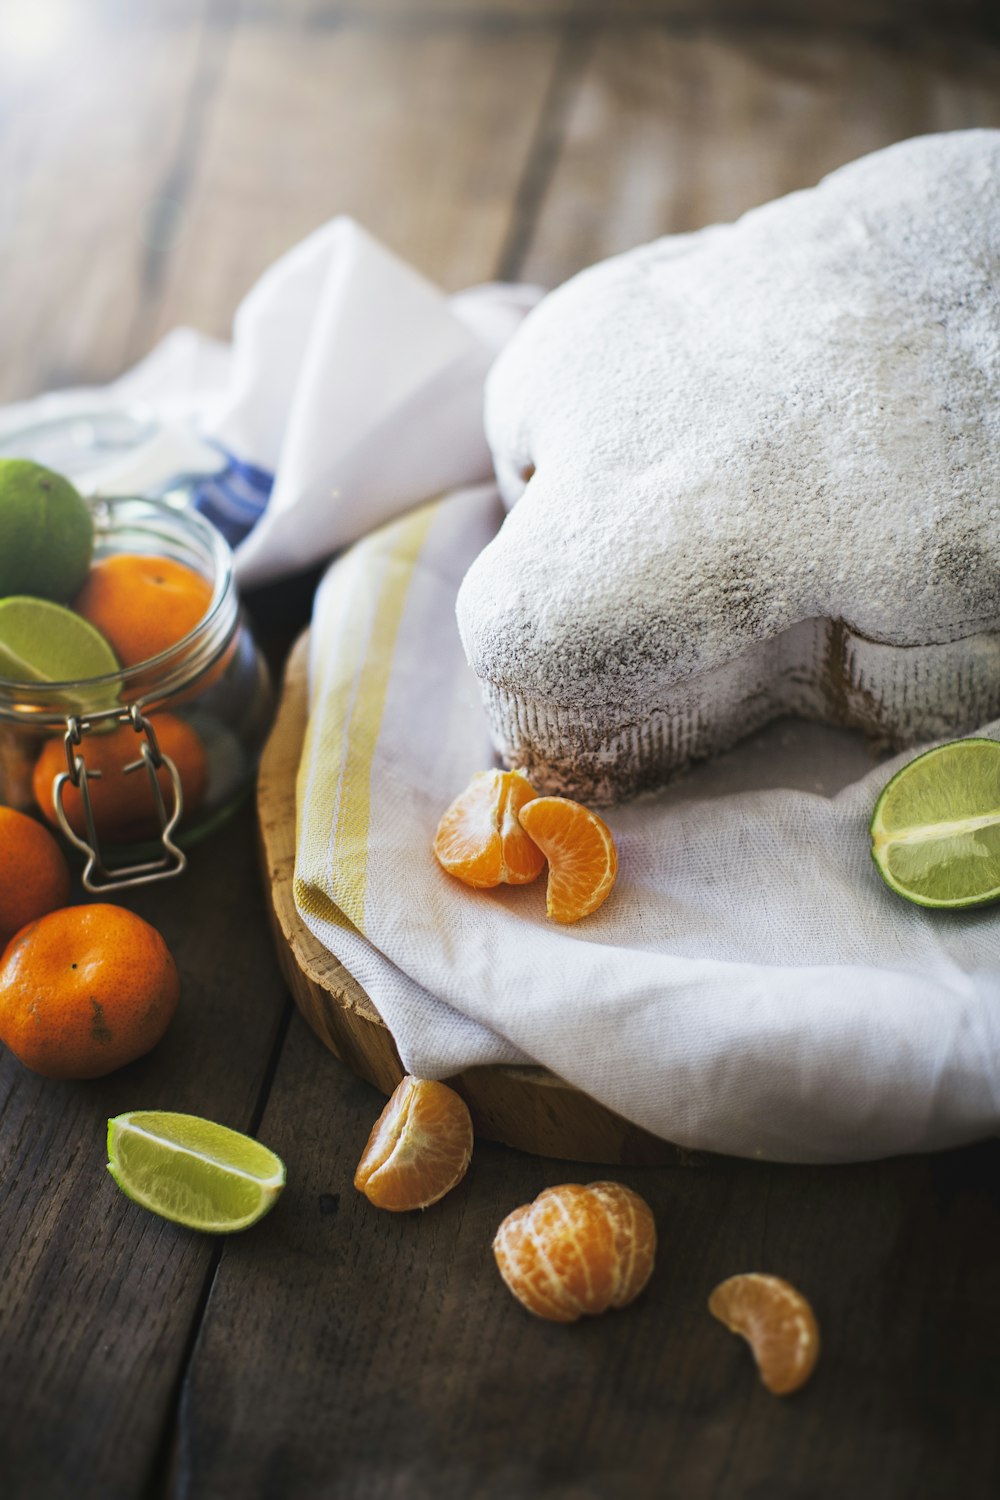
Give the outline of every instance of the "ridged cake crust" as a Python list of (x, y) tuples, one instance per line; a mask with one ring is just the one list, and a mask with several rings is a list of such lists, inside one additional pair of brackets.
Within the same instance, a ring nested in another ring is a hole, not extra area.
[(853, 163), (812, 189), (766, 205), (735, 223), (657, 242), (586, 271), (543, 301), (498, 360), (487, 389), (487, 427), (505, 500), (516, 507), (462, 583), (457, 612), (467, 655), (481, 682), (496, 741), (508, 762), (527, 768), (540, 787), (607, 802), (659, 784), (690, 760), (720, 750), (778, 713), (790, 712), (862, 727), (896, 745), (963, 731), (1000, 711), (1000, 131), (970, 131), (915, 139)]

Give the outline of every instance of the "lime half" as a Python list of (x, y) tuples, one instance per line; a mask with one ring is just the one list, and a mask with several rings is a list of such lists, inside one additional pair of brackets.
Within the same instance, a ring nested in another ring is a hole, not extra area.
[[(43, 599), (25, 596), (13, 596), (0, 600), (0, 677), (28, 684), (61, 683), (82, 683), (88, 679), (108, 677), (120, 671), (119, 663), (108, 641), (94, 626), (70, 609)], [(114, 706), (118, 699), (118, 689), (115, 683), (104, 683), (97, 687), (61, 689), (52, 699), (74, 711), (97, 711)]]
[(872, 856), (886, 884), (907, 900), (927, 907), (959, 909), (1000, 901), (1000, 743), (982, 737), (952, 741), (925, 753), (904, 766), (888, 783), (877, 802), (870, 824)]
[(193, 1115), (156, 1111), (133, 1111), (108, 1120), (108, 1171), (130, 1199), (164, 1218), (202, 1232), (217, 1234), (234, 1233), (250, 1226), (270, 1211), (285, 1185), (285, 1166), (276, 1154), (252, 1138), (208, 1120)]

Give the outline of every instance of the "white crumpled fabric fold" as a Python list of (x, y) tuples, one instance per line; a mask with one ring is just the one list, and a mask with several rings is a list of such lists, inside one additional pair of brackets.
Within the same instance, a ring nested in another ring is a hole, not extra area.
[(541, 294), (535, 287), (487, 284), (447, 297), (349, 218), (341, 216), (318, 229), (271, 266), (239, 304), (231, 345), (179, 327), (130, 372), (107, 386), (57, 392), (0, 409), (0, 448), (32, 456), (42, 425), (78, 418), (85, 437), (90, 420), (102, 413), (127, 413), (158, 428), (151, 440), (121, 455), (95, 450), (89, 470), (84, 450), (71, 471), (82, 487), (105, 494), (158, 493), (176, 476), (208, 477), (223, 472), (230, 458), (255, 469), (262, 517), (236, 548), (236, 577), (246, 589), (316, 564), (377, 525), (436, 492), (489, 477), (493, 471), (480, 417), (484, 376), (503, 343)]
[(618, 884), (604, 907), (576, 927), (556, 928), (544, 915), (544, 883), (481, 893), (464, 888), (440, 870), (429, 848), (440, 811), (492, 756), (483, 711), (453, 623), (454, 596), (465, 567), (491, 536), (503, 513), (493, 489), (455, 494), (419, 523), (400, 523), (352, 549), (327, 575), (316, 604), (312, 649), (312, 721), (301, 773), (296, 903), (310, 927), (363, 984), (388, 1022), (409, 1071), (442, 1077), (472, 1063), (538, 1061), (654, 1133), (689, 1147), (790, 1161), (843, 1161), (955, 1144), (995, 1130), (1000, 1114), (1000, 924), (994, 911), (934, 913), (908, 905), (884, 887), (869, 857), (867, 823), (878, 791), (906, 755), (872, 769), (834, 795), (806, 789), (819, 779), (827, 787), (872, 761), (857, 737), (818, 725), (776, 725), (655, 797), (643, 798), (607, 813), (621, 857)]

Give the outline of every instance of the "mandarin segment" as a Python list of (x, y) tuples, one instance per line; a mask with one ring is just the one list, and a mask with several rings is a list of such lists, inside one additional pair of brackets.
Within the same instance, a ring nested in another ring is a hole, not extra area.
[(595, 1199), (587, 1187), (568, 1183), (561, 1188), (548, 1190), (538, 1196), (531, 1216), (530, 1231), (542, 1249), (562, 1290), (563, 1299), (584, 1314), (592, 1315), (603, 1311), (610, 1303), (616, 1276), (616, 1261), (612, 1228), (606, 1213), (595, 1209)]
[(396, 1213), (425, 1208), (442, 1198), (463, 1179), (470, 1163), (473, 1146), (473, 1127), (467, 1105), (455, 1091), (439, 1081), (423, 1080), (407, 1075), (399, 1084), (373, 1127), (355, 1174), (353, 1185), (376, 1206)]
[(654, 1267), (656, 1244), (655, 1223), (644, 1202), (638, 1195), (617, 1183), (609, 1181), (591, 1184), (590, 1191), (601, 1199), (612, 1229), (617, 1276), (611, 1295), (611, 1306), (620, 1307), (638, 1295), (647, 1283)]
[(100, 1077), (145, 1054), (160, 1040), (176, 1010), (180, 988), (176, 966), (163, 938), (150, 924), (126, 909), (109, 904), (99, 903), (56, 909), (22, 929), (9, 944), (0, 961), (0, 1040), (30, 1069), (49, 1078), (80, 1079)]
[(494, 1254), (502, 1276), (510, 1289), (529, 1310), (550, 1321), (575, 1322), (581, 1314), (581, 1309), (574, 1299), (565, 1296), (551, 1263), (531, 1229), (529, 1220), (534, 1204), (529, 1204), (516, 1209), (503, 1220), (493, 1242)]
[(598, 815), (581, 804), (563, 797), (537, 797), (521, 808), (519, 815), (521, 826), (550, 863), (545, 907), (549, 918), (564, 924), (573, 923), (592, 913), (606, 900), (614, 885), (618, 866), (617, 852), (610, 829)]
[(492, 1245), (500, 1273), (512, 1294), (534, 1315), (555, 1322), (574, 1322), (582, 1316), (596, 1316), (611, 1307), (623, 1308), (642, 1292), (653, 1270), (656, 1244), (655, 1222), (647, 1204), (637, 1193), (617, 1183), (599, 1182), (588, 1185), (566, 1184), (545, 1190), (531, 1203), (514, 1210), (500, 1225)]
[(773, 1394), (784, 1395), (798, 1390), (811, 1375), (819, 1355), (820, 1341), (818, 1324), (809, 1302), (792, 1284), (779, 1277), (755, 1273), (746, 1273), (729, 1278), (714, 1289), (709, 1299), (709, 1311), (731, 1331), (743, 1337), (750, 1345), (763, 1383)]
[(33, 817), (0, 805), (0, 951), (21, 928), (52, 910), (65, 905), (70, 895), (70, 872), (62, 851), (51, 833)]
[(501, 884), (524, 884), (536, 879), (544, 867), (544, 857), (534, 842), (524, 833), (518, 814), (536, 794), (529, 782), (519, 772), (492, 770), (476, 773), (466, 790), (449, 806), (439, 823), (433, 846), (438, 861), (449, 874), (474, 888), (492, 888)]

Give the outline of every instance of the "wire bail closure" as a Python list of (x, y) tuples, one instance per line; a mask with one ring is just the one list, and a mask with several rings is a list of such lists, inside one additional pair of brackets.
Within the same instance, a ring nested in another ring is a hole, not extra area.
[[(62, 832), (70, 842), (88, 857), (81, 882), (88, 891), (99, 894), (139, 886), (179, 875), (187, 866), (187, 857), (171, 837), (183, 812), (183, 796), (180, 776), (174, 761), (160, 750), (153, 725), (136, 704), (124, 709), (107, 710), (85, 718), (67, 716), (64, 743), (68, 768), (56, 777), (53, 786), (55, 810)], [(102, 854), (94, 818), (89, 781), (102, 777), (100, 770), (88, 770), (83, 755), (76, 752), (84, 736), (98, 724), (111, 721), (130, 726), (140, 739), (138, 757), (122, 768), (127, 775), (145, 768), (149, 780), (160, 830), (159, 837), (162, 852), (157, 858), (133, 864), (109, 867)], [(68, 783), (80, 791), (87, 837), (83, 838), (71, 827), (63, 802), (63, 792)], [(167, 771), (172, 787), (172, 807), (168, 813), (157, 774), (161, 767)]]

